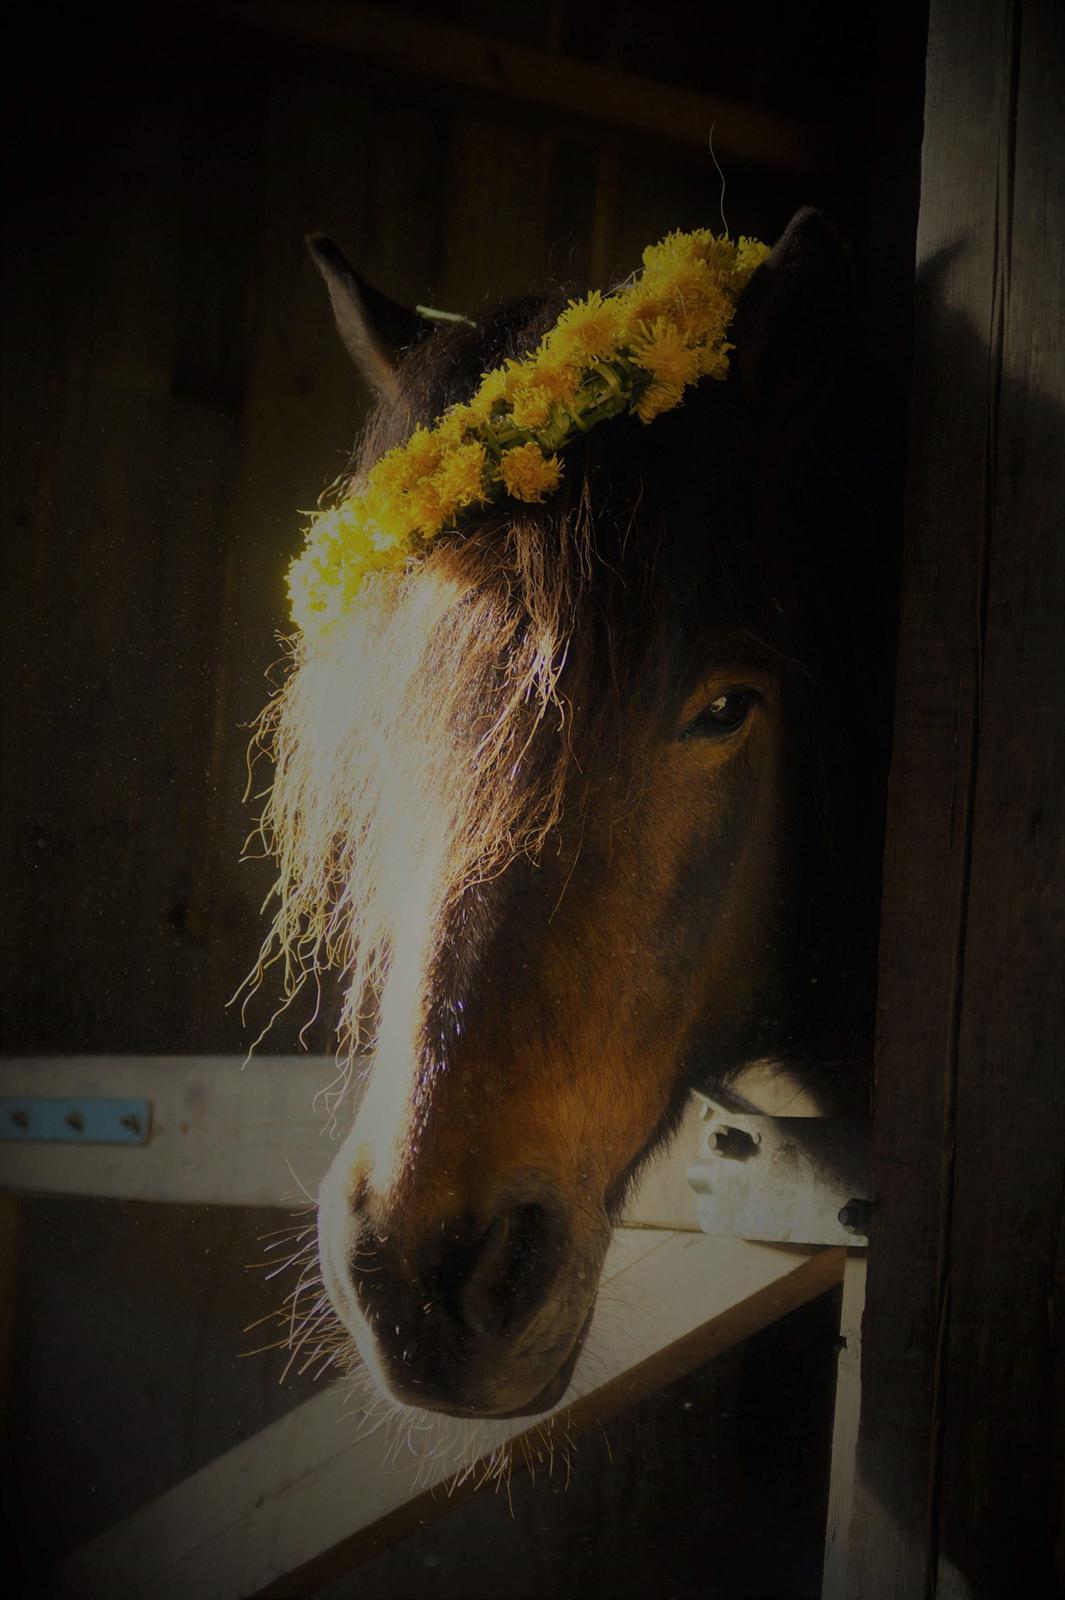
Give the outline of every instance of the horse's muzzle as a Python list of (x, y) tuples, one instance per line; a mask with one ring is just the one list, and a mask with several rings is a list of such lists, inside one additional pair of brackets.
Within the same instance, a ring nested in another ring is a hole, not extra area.
[(324, 1282), (373, 1374), (393, 1397), (407, 1404), (462, 1415), (516, 1416), (551, 1409), (565, 1392), (587, 1326), (609, 1227), (605, 1224), (592, 1238), (577, 1238), (569, 1209), (559, 1189), (543, 1174), (512, 1174), (487, 1207), (434, 1217), (413, 1205), (387, 1207), (364, 1192), (343, 1221), (333, 1213), (324, 1190), (321, 1241)]

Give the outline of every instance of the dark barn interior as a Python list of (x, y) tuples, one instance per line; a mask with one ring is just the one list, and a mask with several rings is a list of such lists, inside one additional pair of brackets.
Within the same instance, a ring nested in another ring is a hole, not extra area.
[[(314, 37), (315, 7), (108, 10), (71, 22), (63, 38), (28, 54), (48, 69), (21, 90), (8, 152), (9, 214), (20, 222), (7, 262), (10, 581), (20, 600), (7, 633), (8, 759), (18, 924), (9, 924), (7, 1051), (241, 1052), (248, 1035), (227, 1003), (257, 946), (269, 866), (236, 862), (252, 814), (243, 803), (245, 727), (261, 706), (275, 633), (286, 625), (281, 578), (306, 510), (345, 461), (367, 401), (337, 339), (302, 237), (316, 227), (336, 236), (368, 279), (399, 300), (473, 313), (550, 278), (599, 284), (631, 270), (646, 243), (674, 227), (717, 224), (721, 189), (701, 122), (666, 135), (693, 93), (724, 110), (714, 135), (731, 226), (773, 240), (800, 204), (822, 204), (844, 227), (882, 328), (903, 329), (914, 218), (920, 35), (859, 7), (762, 5), (740, 14), (681, 5), (650, 13), (633, 6), (391, 7), (395, 30), (409, 12), (587, 67), (585, 114), (554, 103), (468, 87), (411, 50), (404, 65), (388, 28), (356, 52)], [(627, 75), (650, 83), (617, 105), (610, 89)], [(879, 340), (886, 363), (899, 360), (895, 336)]]
[[(668, 229), (719, 225), (774, 240), (800, 204), (824, 206), (850, 243), (884, 394), (898, 399), (907, 386), (926, 38), (924, 7), (765, 0), (743, 7), (669, 0), (644, 8), (623, 0), (417, 3), (205, 3), (23, 16), (17, 72), (9, 61), (6, 111), (3, 422), (5, 534), (3, 1048), (4, 1055), (242, 1055), (263, 1020), (226, 1005), (258, 949), (269, 864), (239, 859), (251, 816), (243, 801), (246, 741), (286, 619), (281, 580), (305, 511), (344, 463), (367, 402), (338, 342), (303, 236), (320, 228), (339, 240), (365, 277), (398, 299), (472, 314), (549, 279), (582, 286), (614, 282)], [(238, 1361), (270, 1290), (245, 1269), (276, 1212), (32, 1196), (3, 1199), (7, 1561), (31, 1584), (69, 1552), (305, 1398), (310, 1378), (279, 1383), (280, 1353)], [(820, 1590), (840, 1306), (833, 1291), (688, 1374), (581, 1442), (573, 1483), (517, 1475), (509, 1496), (484, 1492), (316, 1590), (339, 1600), (480, 1600), (494, 1594), (812, 1599)], [(260, 1049), (294, 1052), (297, 1028), (283, 1019)], [(324, 1016), (306, 1040), (320, 1054), (333, 1048)]]

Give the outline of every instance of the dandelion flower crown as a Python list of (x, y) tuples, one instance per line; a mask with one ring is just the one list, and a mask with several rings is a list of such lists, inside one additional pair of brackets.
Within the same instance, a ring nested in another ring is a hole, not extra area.
[(450, 407), (431, 427), (418, 427), (406, 443), (387, 452), (339, 502), (312, 518), (304, 549), (289, 568), (288, 584), (293, 620), (307, 639), (321, 638), (378, 583), (401, 573), (471, 509), (509, 499), (534, 504), (558, 488), (564, 471), (559, 451), (598, 423), (627, 411), (646, 423), (681, 403), (685, 390), (703, 377), (725, 379), (731, 347), (727, 335), (740, 292), (769, 252), (766, 245), (745, 237), (735, 240), (700, 231), (672, 233), (643, 252), (643, 270), (612, 291), (573, 300), (530, 355), (487, 372), (470, 402)]

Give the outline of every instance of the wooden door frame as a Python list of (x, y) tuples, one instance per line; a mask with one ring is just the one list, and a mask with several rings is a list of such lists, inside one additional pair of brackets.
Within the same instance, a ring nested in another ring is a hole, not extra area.
[(1065, 12), (1049, 0), (932, 0), (929, 21), (907, 502), (894, 749), (888, 801), (876, 1066), (873, 1183), (877, 1207), (870, 1249), (860, 1425), (848, 1592), (854, 1600), (1051, 1594), (1061, 1582), (1062, 1366), (1060, 1237), (1065, 1156), (1061, 959), (1052, 934), (1061, 906), (1065, 551), (1065, 165), (1060, 106), (1065, 102)]

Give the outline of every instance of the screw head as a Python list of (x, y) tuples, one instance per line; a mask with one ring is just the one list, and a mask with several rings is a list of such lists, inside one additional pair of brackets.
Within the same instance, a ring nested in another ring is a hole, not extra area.
[(838, 1211), (838, 1221), (845, 1231), (864, 1237), (868, 1235), (872, 1210), (872, 1202), (861, 1198), (851, 1198)]

